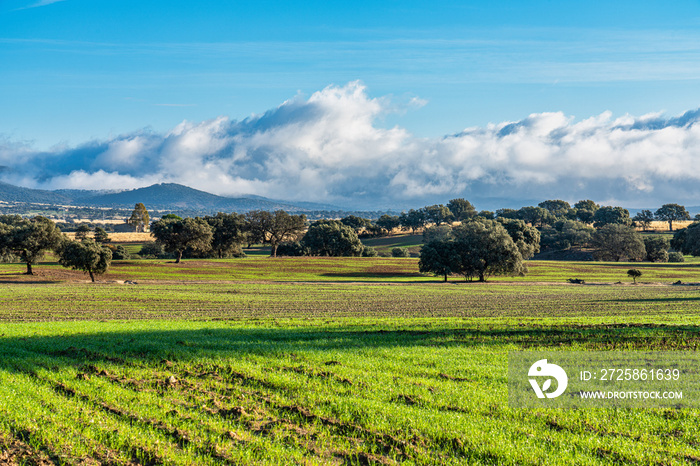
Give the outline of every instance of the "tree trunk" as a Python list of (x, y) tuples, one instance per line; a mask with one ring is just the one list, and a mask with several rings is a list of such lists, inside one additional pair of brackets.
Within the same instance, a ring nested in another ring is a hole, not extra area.
[(31, 262), (28, 262), (26, 263), (27, 267), (26, 275), (33, 275), (32, 265)]
[(479, 276), (479, 282), (486, 282), (485, 277), (483, 273), (480, 273)]
[(271, 244), (271, 257), (276, 257), (277, 248), (277, 244), (275, 243), (276, 244)]
[(444, 282), (447, 282), (447, 273), (445, 273), (444, 276)]
[(93, 283), (95, 282), (95, 278), (93, 272), (91, 271), (89, 271), (89, 274), (91, 279)]
[(182, 257), (183, 251), (179, 250), (181, 251), (177, 251), (177, 257), (175, 263), (178, 264), (180, 263)]
[(672, 224), (672, 220), (670, 220), (668, 221), (669, 225), (669, 231), (673, 231)]

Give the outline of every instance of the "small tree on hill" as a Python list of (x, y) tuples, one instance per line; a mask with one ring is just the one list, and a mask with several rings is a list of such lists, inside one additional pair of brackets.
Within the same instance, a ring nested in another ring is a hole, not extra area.
[(180, 263), (184, 250), (190, 248), (196, 251), (206, 251), (211, 248), (212, 234), (212, 230), (208, 223), (199, 218), (186, 218), (181, 220), (168, 218), (164, 218), (154, 223), (151, 229), (151, 234), (155, 237), (157, 242), (163, 245), (165, 250), (176, 255), (176, 263)]
[(641, 227), (644, 231), (648, 230), (652, 222), (655, 218), (653, 213), (649, 210), (642, 210), (636, 214), (632, 219), (637, 226)]
[(450, 212), (449, 208), (441, 204), (439, 205), (435, 205), (424, 207), (423, 209), (425, 216), (427, 222), (432, 223), (439, 226), (443, 223), (446, 223), (450, 221), (452, 217), (452, 213)]
[(75, 270), (81, 270), (88, 273), (93, 283), (95, 281), (95, 274), (104, 274), (108, 269), (112, 259), (112, 253), (107, 247), (102, 246), (90, 239), (85, 239), (81, 242), (75, 241), (66, 241), (59, 249), (59, 262), (62, 266), (71, 268)]
[(368, 219), (360, 217), (353, 215), (349, 215), (341, 219), (342, 223), (352, 228), (358, 234), (364, 229), (368, 227), (372, 223)]
[(660, 220), (667, 221), (669, 225), (669, 231), (673, 231), (673, 221), (690, 220), (690, 215), (685, 208), (686, 207), (676, 204), (665, 204), (655, 212), (656, 217)]
[(573, 207), (575, 211), (577, 219), (584, 223), (589, 224), (594, 222), (594, 218), (596, 211), (601, 207), (592, 200), (582, 200), (575, 203)]
[(517, 218), (522, 220), (534, 226), (542, 226), (553, 223), (556, 218), (551, 214), (549, 210), (539, 207), (528, 206), (522, 208), (517, 211)]
[(130, 217), (126, 222), (133, 227), (135, 232), (144, 232), (148, 226), (150, 221), (150, 217), (148, 211), (143, 203), (137, 203)]
[(447, 206), (450, 211), (452, 215), (454, 220), (461, 221), (469, 219), (475, 217), (477, 214), (475, 207), (468, 201), (462, 198), (456, 198), (458, 199), (453, 199), (448, 202)]
[(621, 207), (606, 206), (598, 208), (594, 215), (594, 227), (599, 228), (609, 224), (631, 225), (632, 221), (629, 216), (629, 211)]
[(421, 209), (417, 210), (411, 209), (408, 212), (402, 213), (399, 217), (400, 224), (403, 229), (411, 229), (413, 234), (416, 234), (416, 230), (424, 227), (426, 223), (425, 212)]
[(640, 277), (642, 276), (642, 272), (640, 270), (636, 269), (631, 269), (627, 271), (627, 275), (633, 278), (633, 281), (636, 285), (636, 278)]
[(561, 200), (547, 200), (538, 204), (538, 206), (547, 210), (555, 217), (567, 217), (571, 211), (571, 207), (569, 203), (565, 201)]
[(375, 224), (388, 234), (392, 234), (390, 233), (401, 224), (398, 216), (393, 216), (385, 214), (376, 219)]

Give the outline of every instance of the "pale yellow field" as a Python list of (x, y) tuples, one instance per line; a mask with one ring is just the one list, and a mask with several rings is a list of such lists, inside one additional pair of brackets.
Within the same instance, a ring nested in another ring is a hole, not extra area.
[[(119, 243), (140, 243), (154, 240), (150, 233), (140, 233), (128, 232), (124, 233), (120, 232), (110, 233), (108, 235), (112, 242)], [(65, 234), (71, 239), (75, 239), (75, 233), (71, 232)]]
[[(664, 221), (653, 221), (647, 231), (668, 231), (669, 229), (668, 222)], [(675, 231), (679, 229), (685, 228), (694, 222), (691, 219), (686, 221), (673, 221), (673, 230)], [(641, 227), (636, 230), (642, 231)]]

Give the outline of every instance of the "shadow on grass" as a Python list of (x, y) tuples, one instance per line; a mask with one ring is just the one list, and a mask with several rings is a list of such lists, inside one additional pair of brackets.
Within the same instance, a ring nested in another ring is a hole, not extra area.
[(127, 365), (157, 364), (163, 361), (195, 361), (200, 359), (235, 360), (253, 355), (276, 358), (286, 355), (301, 355), (306, 352), (328, 351), (333, 353), (400, 348), (466, 348), (490, 349), (497, 353), (520, 349), (564, 349), (568, 347), (595, 350), (661, 350), (700, 349), (700, 326), (671, 326), (651, 324), (634, 324), (506, 327), (482, 328), (471, 327), (459, 328), (399, 327), (386, 324), (328, 327), (286, 327), (224, 328), (198, 323), (199, 328), (163, 330), (116, 331), (87, 333), (82, 329), (80, 333), (45, 336), (7, 337), (0, 339), (0, 366), (7, 369), (20, 368), (25, 371), (34, 365), (53, 368), (72, 366), (76, 367), (95, 361)]
[(430, 278), (423, 274), (416, 272), (404, 272), (389, 271), (385, 272), (326, 272), (319, 275), (324, 277), (347, 278), (384, 278), (382, 279), (393, 278), (397, 279), (404, 278)]

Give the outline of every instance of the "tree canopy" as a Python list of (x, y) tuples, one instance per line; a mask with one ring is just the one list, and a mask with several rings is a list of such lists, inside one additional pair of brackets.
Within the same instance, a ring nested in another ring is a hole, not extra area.
[(155, 238), (157, 242), (163, 245), (164, 249), (168, 252), (176, 254), (176, 263), (180, 263), (184, 250), (188, 248), (198, 251), (206, 251), (210, 249), (213, 235), (212, 229), (208, 223), (202, 219), (198, 218), (186, 218), (181, 220), (170, 218), (164, 218), (152, 224), (151, 233)]
[(609, 224), (631, 225), (632, 221), (630, 218), (628, 210), (621, 207), (603, 206), (596, 210), (593, 218), (595, 227), (600, 228)]
[(306, 249), (310, 255), (327, 256), (361, 256), (363, 251), (364, 247), (353, 229), (339, 221), (331, 220), (319, 220), (311, 225), (301, 241), (302, 247)]
[(596, 260), (619, 262), (624, 259), (628, 261), (640, 261), (644, 259), (646, 255), (646, 250), (642, 236), (631, 226), (619, 224), (609, 224), (604, 226), (593, 234), (592, 244), (596, 249), (593, 255)]
[(682, 252), (684, 254), (696, 256), (700, 256), (700, 222), (694, 222), (686, 228), (678, 230), (671, 241), (671, 246), (678, 251)]
[(150, 217), (148, 211), (143, 203), (137, 203), (130, 217), (126, 222), (133, 227), (135, 232), (141, 232), (145, 231), (148, 226), (150, 221)]
[(248, 233), (256, 242), (260, 241), (271, 245), (271, 256), (276, 257), (278, 245), (284, 241), (293, 240), (303, 232), (305, 228), (306, 219), (305, 215), (291, 215), (283, 210), (277, 210), (273, 213), (260, 210), (257, 210), (246, 213), (246, 217)]
[(84, 239), (81, 241), (67, 241), (63, 243), (59, 249), (59, 262), (62, 266), (71, 268), (75, 270), (81, 270), (88, 273), (93, 283), (95, 281), (95, 274), (102, 274), (106, 272), (111, 264), (112, 256), (111, 250), (107, 247), (101, 245), (90, 239)]
[(547, 210), (556, 217), (565, 217), (569, 215), (571, 210), (571, 206), (568, 202), (561, 200), (547, 200), (538, 204), (538, 206)]
[(650, 227), (651, 223), (655, 218), (654, 214), (649, 210), (642, 210), (636, 214), (632, 219), (635, 224), (640, 227), (645, 231)]
[(400, 220), (398, 216), (395, 216), (384, 214), (376, 220), (375, 224), (388, 234), (394, 229), (399, 227), (400, 223)]
[(444, 276), (446, 282), (448, 274), (463, 274), (468, 281), (477, 276), (480, 281), (484, 281), (492, 275), (525, 273), (522, 255), (508, 232), (500, 222), (484, 219), (479, 219), (466, 222), (452, 229), (452, 234), (443, 238), (430, 240), (422, 247), (418, 270)]
[(438, 205), (433, 205), (424, 207), (423, 209), (426, 221), (430, 223), (434, 223), (436, 225), (441, 225), (442, 223), (446, 223), (450, 221), (452, 217), (452, 214), (447, 206), (440, 204)]
[(44, 217), (38, 216), (31, 219), (25, 219), (16, 215), (0, 216), (0, 251), (18, 256), (22, 262), (26, 263), (27, 268), (26, 275), (33, 275), (33, 266), (42, 258), (47, 250), (56, 250), (63, 240), (64, 236), (52, 221)]
[(400, 224), (403, 229), (411, 229), (413, 234), (415, 234), (417, 230), (425, 226), (426, 222), (425, 212), (421, 209), (416, 210), (411, 208), (408, 212), (404, 212), (399, 216)]
[(535, 228), (526, 224), (524, 221), (515, 219), (499, 219), (498, 221), (506, 230), (520, 252), (523, 259), (531, 259), (536, 253), (540, 252), (540, 232)]
[(440, 276), (444, 276), (445, 283), (449, 275), (460, 273), (461, 269), (460, 259), (454, 241), (434, 240), (426, 243), (422, 246), (419, 261), (419, 271), (422, 273), (430, 273)]
[(245, 242), (245, 215), (234, 213), (229, 214), (220, 212), (215, 216), (207, 216), (203, 218), (212, 229), (211, 251), (219, 258), (223, 258), (231, 255), (236, 256), (242, 255), (241, 244)]
[(465, 223), (454, 228), (455, 241), (461, 264), (461, 274), (467, 278), (476, 277), (483, 282), (489, 277), (495, 275), (511, 275), (524, 273), (526, 269), (520, 252), (505, 228), (499, 222), (483, 219)]
[(678, 204), (665, 204), (655, 212), (656, 218), (663, 221), (667, 221), (669, 225), (669, 231), (673, 231), (673, 221), (690, 220), (690, 215), (685, 208), (685, 207)]
[(574, 204), (573, 208), (576, 214), (576, 218), (580, 221), (584, 223), (589, 224), (594, 222), (594, 216), (596, 211), (601, 207), (592, 200), (581, 200)]
[(468, 201), (462, 198), (456, 198), (458, 199), (453, 199), (448, 202), (447, 207), (450, 211), (454, 220), (461, 221), (467, 220), (476, 216), (477, 212), (474, 206)]

